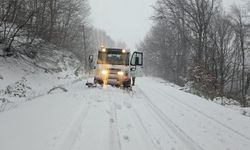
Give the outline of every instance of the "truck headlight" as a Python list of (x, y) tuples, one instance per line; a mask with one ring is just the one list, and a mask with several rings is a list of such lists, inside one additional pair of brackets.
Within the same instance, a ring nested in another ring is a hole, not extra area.
[(102, 70), (101, 73), (103, 75), (107, 75), (108, 73), (108, 71), (106, 70)]
[(102, 48), (102, 52), (106, 52), (107, 51), (106, 48)]
[(124, 72), (120, 71), (117, 73), (119, 76), (123, 76), (124, 74)]

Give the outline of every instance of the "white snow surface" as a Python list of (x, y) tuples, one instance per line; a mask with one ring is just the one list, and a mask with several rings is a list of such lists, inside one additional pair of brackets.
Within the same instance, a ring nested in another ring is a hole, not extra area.
[(70, 82), (64, 86), (69, 92), (56, 92), (39, 96), (10, 110), (0, 113), (0, 149), (3, 150), (250, 150), (250, 118), (242, 115), (235, 111), (194, 95), (181, 91), (179, 87), (164, 83), (160, 80), (146, 77), (136, 78), (136, 85), (133, 89), (133, 92), (128, 92), (118, 88), (106, 87), (89, 88), (85, 87), (85, 80), (77, 82)]

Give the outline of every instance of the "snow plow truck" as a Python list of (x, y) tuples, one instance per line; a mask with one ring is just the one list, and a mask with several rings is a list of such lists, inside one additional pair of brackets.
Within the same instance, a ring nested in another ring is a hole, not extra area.
[[(94, 65), (93, 69), (95, 69), (94, 82), (94, 84), (89, 83), (85, 84), (90, 87), (91, 86), (99, 84), (102, 85), (110, 85), (120, 87), (124, 87), (126, 88), (131, 87), (131, 77), (139, 77), (143, 75), (143, 53), (141, 52), (135, 52), (131, 53), (130, 50), (126, 49), (110, 48), (101, 47), (101, 48), (98, 52), (96, 64)], [(90, 54), (89, 59), (89, 64), (94, 63), (94, 56)]]

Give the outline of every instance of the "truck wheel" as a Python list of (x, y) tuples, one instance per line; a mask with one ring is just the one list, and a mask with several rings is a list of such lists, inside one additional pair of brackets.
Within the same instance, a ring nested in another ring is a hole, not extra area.
[(97, 84), (97, 80), (98, 79), (94, 78), (94, 84)]
[(131, 86), (131, 79), (128, 80), (124, 81), (123, 82), (123, 87), (126, 88), (132, 87)]
[(97, 78), (94, 78), (94, 83), (97, 84), (103, 85), (103, 81)]

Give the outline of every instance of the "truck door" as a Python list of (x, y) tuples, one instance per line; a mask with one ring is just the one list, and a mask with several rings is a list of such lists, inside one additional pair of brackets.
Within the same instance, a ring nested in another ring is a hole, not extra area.
[(135, 77), (142, 77), (143, 75), (143, 53), (141, 52), (134, 52), (132, 55), (130, 62), (130, 76)]

